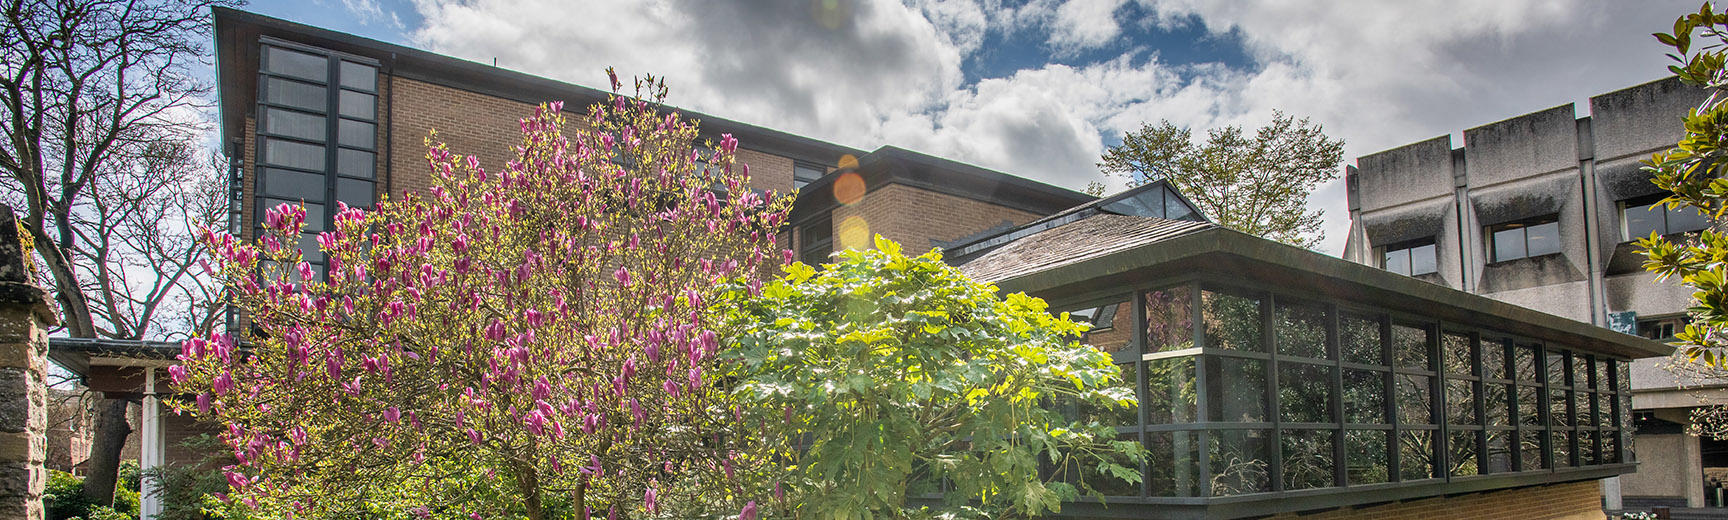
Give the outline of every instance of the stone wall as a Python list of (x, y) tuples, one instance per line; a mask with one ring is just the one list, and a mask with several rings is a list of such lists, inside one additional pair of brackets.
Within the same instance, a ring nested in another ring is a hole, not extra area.
[(45, 368), (48, 346), (46, 330), (56, 319), (48, 305), (48, 295), (33, 283), (27, 256), (23, 249), (15, 216), (10, 208), (0, 206), (0, 518), (38, 520), (44, 517), (42, 498), (47, 472), (44, 466), (46, 438), (46, 399)]

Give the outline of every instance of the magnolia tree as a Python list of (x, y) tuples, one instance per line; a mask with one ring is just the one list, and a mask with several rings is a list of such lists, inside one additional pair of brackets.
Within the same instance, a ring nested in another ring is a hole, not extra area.
[(614, 75), (611, 102), (591, 107), (588, 116), (571, 125), (554, 102), (521, 122), (523, 138), (515, 159), (496, 172), (436, 144), (426, 156), (434, 183), (427, 194), (409, 193), (366, 210), (342, 206), (318, 241), (329, 265), (321, 270), (293, 247), (307, 217), (303, 207), (270, 208), (258, 242), (207, 232), (217, 275), (232, 291), (232, 303), (245, 311), (256, 334), (244, 339), (216, 335), (188, 341), (172, 376), (176, 390), (196, 396), (179, 409), (226, 427), (222, 437), (239, 463), (226, 473), (235, 499), (275, 516), (559, 517), (672, 515), (671, 504), (707, 511), (743, 511), (741, 478), (732, 478), (728, 431), (738, 416), (715, 386), (718, 317), (709, 304), (723, 282), (751, 284), (767, 266), (782, 261), (773, 244), (791, 197), (765, 197), (747, 188), (747, 167), (733, 168), (737, 140), (725, 135), (711, 154), (695, 146), (697, 126), (658, 110), (666, 88), (649, 77), (624, 97)]

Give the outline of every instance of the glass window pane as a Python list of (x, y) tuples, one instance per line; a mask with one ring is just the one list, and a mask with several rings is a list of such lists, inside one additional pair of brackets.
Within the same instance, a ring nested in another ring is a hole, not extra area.
[[(1710, 224), (1708, 218), (1694, 208), (1688, 207), (1680, 207), (1666, 210), (1667, 224), (1667, 234), (1674, 234), (1702, 230)], [(1640, 238), (1648, 235), (1639, 235)]]
[(327, 108), (326, 87), (281, 78), (265, 77), (263, 81), (265, 102), (289, 106), (308, 110), (324, 114)]
[(1633, 434), (1634, 428), (1625, 428), (1620, 430), (1619, 444), (1620, 450), (1620, 457), (1623, 463), (1637, 462), (1638, 458), (1636, 452), (1636, 439)]
[(1428, 244), (1419, 246), (1410, 249), (1411, 275), (1417, 275), (1429, 274), (1437, 272), (1437, 253), (1435, 244)]
[(1444, 370), (1447, 374), (1458, 375), (1473, 375), (1472, 348), (1470, 337), (1464, 334), (1452, 332), (1442, 334), (1441, 350)]
[(262, 127), (263, 132), (316, 141), (325, 141), (327, 132), (325, 116), (311, 114), (265, 106), (263, 110)]
[(1202, 293), (1202, 305), (1206, 348), (1266, 352), (1266, 347), (1262, 332), (1261, 297), (1235, 294), (1204, 289)]
[(1540, 427), (1545, 424), (1541, 414), (1543, 410), (1540, 395), (1541, 389), (1538, 387), (1519, 385), (1517, 391), (1518, 420), (1520, 425)]
[(1604, 426), (1612, 426), (1606, 418), (1606, 412), (1610, 408), (1609, 401), (1611, 396), (1594, 393), (1590, 394), (1579, 394), (1584, 397), (1578, 404), (1578, 417), (1579, 427), (1594, 428)]
[(1346, 368), (1343, 373), (1343, 402), (1346, 423), (1363, 424), (1386, 424), (1385, 405), (1386, 388), (1385, 383), (1385, 372)]
[(1476, 413), (1475, 402), (1476, 391), (1474, 382), (1462, 380), (1446, 380), (1446, 411), (1448, 423), (1455, 425), (1480, 425), (1479, 418)]
[(1147, 351), (1154, 352), (1181, 350), (1193, 347), (1194, 338), (1192, 306), (1192, 289), (1188, 286), (1179, 286), (1165, 289), (1147, 292), (1143, 296), (1145, 306)]
[(1569, 427), (1573, 425), (1570, 406), (1571, 402), (1572, 392), (1552, 388), (1549, 392), (1549, 423), (1555, 427)]
[(1526, 253), (1532, 257), (1561, 252), (1561, 244), (1557, 222), (1550, 222), (1526, 227)]
[(376, 139), (376, 125), (370, 123), (341, 119), (338, 124), (338, 142), (345, 146), (369, 149), (374, 147)]
[(1320, 359), (1331, 359), (1327, 346), (1328, 326), (1330, 321), (1328, 309), (1322, 306), (1280, 301), (1276, 306), (1275, 321), (1275, 334), (1279, 353), (1283, 355)]
[(1603, 431), (1600, 438), (1602, 443), (1600, 458), (1602, 464), (1614, 464), (1620, 462), (1619, 449), (1619, 433), (1615, 431)]
[(1433, 424), (1435, 420), (1431, 391), (1433, 384), (1433, 377), (1405, 374), (1394, 374), (1398, 418), (1401, 424)]
[(1538, 363), (1539, 356), (1537, 345), (1518, 345), (1514, 351), (1515, 359), (1514, 371), (1516, 379), (1520, 381), (1527, 381), (1538, 382), (1542, 381), (1542, 368)]
[(337, 182), (337, 199), (351, 207), (370, 208), (374, 205), (374, 186), (373, 181), (338, 177)]
[(1309, 489), (1334, 486), (1334, 444), (1335, 436), (1333, 431), (1321, 430), (1287, 429), (1281, 434), (1282, 454), (1282, 469), (1283, 486), (1285, 490)]
[(1388, 452), (1387, 440), (1389, 432), (1377, 430), (1346, 430), (1345, 435), (1347, 458), (1346, 477), (1348, 485), (1374, 484), (1388, 481)]
[(1279, 389), (1278, 398), (1281, 420), (1288, 423), (1334, 423), (1332, 382), (1336, 367), (1294, 362), (1280, 362), (1278, 366), (1279, 376)]
[(1487, 473), (1503, 473), (1513, 471), (1511, 445), (1515, 432), (1508, 430), (1491, 430), (1485, 432), (1486, 450), (1482, 457), (1485, 464), (1484, 468)]
[(1567, 430), (1568, 431), (1552, 431), (1550, 436), (1551, 444), (1553, 467), (1558, 468), (1569, 467), (1574, 465), (1572, 461), (1574, 434), (1575, 432)]
[(1210, 432), (1214, 445), (1210, 459), (1212, 472), (1212, 496), (1229, 496), (1270, 491), (1269, 465), (1270, 455), (1268, 430), (1223, 430)]
[(1363, 316), (1346, 313), (1340, 319), (1340, 351), (1345, 362), (1380, 365), (1385, 363), (1382, 353), (1384, 345), (1380, 318)]
[(1568, 374), (1565, 353), (1561, 351), (1551, 349), (1546, 351), (1547, 374), (1549, 386), (1569, 386), (1566, 377)]
[(373, 178), (376, 165), (376, 160), (373, 152), (339, 148), (337, 152), (337, 172), (341, 175), (364, 178)]
[(1209, 420), (1224, 422), (1263, 422), (1267, 420), (1265, 394), (1267, 385), (1265, 361), (1215, 356), (1206, 358), (1206, 375), (1209, 394), (1212, 404), (1209, 408)]
[(1399, 473), (1401, 481), (1407, 481), (1427, 479), (1435, 476), (1434, 456), (1435, 452), (1433, 443), (1435, 432), (1428, 430), (1402, 430), (1399, 434), (1398, 448), (1399, 452)]
[(1396, 365), (1407, 368), (1418, 368), (1432, 370), (1430, 351), (1432, 332), (1431, 327), (1399, 324), (1392, 324), (1392, 342)]
[(1148, 190), (1121, 199), (1104, 206), (1100, 209), (1107, 212), (1124, 215), (1158, 218), (1164, 218), (1164, 213), (1162, 192), (1157, 190)]
[(310, 144), (263, 137), (263, 157), (261, 163), (266, 164), (291, 167), (324, 172), (326, 147), (321, 145)]
[(316, 264), (323, 264), (325, 260), (323, 252), (317, 241), (318, 233), (302, 233), (298, 242), (297, 246), (305, 262)]
[(341, 61), (339, 70), (341, 86), (350, 88), (371, 91), (376, 89), (377, 69), (371, 66), (347, 61)]
[(1660, 207), (1653, 204), (1626, 207), (1623, 211), (1625, 222), (1626, 239), (1633, 240), (1647, 237), (1653, 233), (1660, 235), (1666, 234), (1664, 221), (1665, 211)]
[(321, 82), (325, 82), (328, 76), (328, 59), (323, 56), (305, 53), (266, 45), (263, 49), (263, 69), (268, 72), (301, 78)]
[(1507, 372), (1506, 355), (1506, 348), (1509, 342), (1504, 340), (1483, 338), (1479, 342), (1478, 349), (1481, 359), (1482, 377), (1496, 379), (1510, 379)]
[(1453, 431), (1448, 434), (1449, 465), (1448, 474), (1452, 476), (1465, 476), (1479, 474), (1477, 435), (1477, 431)]
[(1410, 260), (1410, 251), (1407, 249), (1390, 249), (1385, 252), (1383, 260), (1383, 268), (1387, 270), (1398, 274), (1407, 275), (1411, 275)]
[(1199, 437), (1196, 432), (1146, 432), (1148, 454), (1147, 465), (1150, 469), (1148, 481), (1151, 496), (1174, 497), (1186, 497), (1199, 496), (1202, 482), (1199, 475), (1201, 456)]
[(1081, 335), (1080, 342), (1108, 353), (1128, 352), (1132, 346), (1132, 328), (1131, 301), (1124, 301), (1117, 302), (1071, 312), (1069, 317), (1075, 321), (1087, 324), (1090, 328)]
[(304, 200), (312, 202), (322, 202), (326, 196), (325, 176), (321, 174), (262, 167), (259, 169), (259, 190), (261, 194), (295, 200)]
[(1526, 257), (1524, 228), (1520, 228), (1507, 229), (1493, 232), (1494, 261), (1503, 261)]
[(1166, 211), (1166, 218), (1172, 220), (1180, 220), (1189, 219), (1194, 216), (1195, 211), (1179, 198), (1173, 191), (1166, 189), (1164, 206)]
[(1619, 394), (1616, 396), (1618, 402), (1617, 406), (1618, 416), (1616, 426), (1627, 430), (1631, 430), (1633, 425), (1633, 407), (1631, 399), (1631, 394)]
[(1608, 373), (1610, 365), (1614, 364), (1612, 360), (1598, 358), (1592, 364), (1594, 377), (1592, 388), (1605, 392), (1610, 392), (1614, 391), (1614, 387)]
[(1146, 361), (1146, 396), (1145, 400), (1146, 422), (1150, 424), (1188, 423), (1196, 421), (1197, 397), (1195, 375), (1195, 357), (1181, 357)]
[(306, 218), (303, 231), (312, 232), (323, 231), (325, 219), (324, 205), (315, 203), (303, 203), (297, 200), (292, 201), (283, 199), (265, 198), (258, 198), (257, 220), (261, 226), (267, 209), (275, 209), (284, 204), (292, 206), (299, 205), (304, 205), (306, 212)]
[(367, 120), (376, 120), (376, 97), (372, 94), (343, 90), (339, 94), (338, 110), (341, 116)]
[(1623, 393), (1627, 393), (1631, 392), (1630, 379), (1631, 378), (1629, 361), (1621, 360), (1617, 362), (1617, 374), (1621, 374), (1616, 382), (1619, 392)]
[(1522, 470), (1527, 471), (1543, 469), (1544, 465), (1543, 458), (1546, 453), (1545, 442), (1547, 438), (1546, 432), (1540, 429), (1532, 430), (1520, 430), (1519, 437), (1520, 465)]
[(1587, 356), (1579, 354), (1573, 356), (1571, 367), (1572, 367), (1572, 384), (1575, 389), (1580, 390), (1586, 390), (1593, 387), (1590, 378), (1592, 370), (1591, 365), (1591, 359)]
[(1512, 401), (1516, 394), (1513, 386), (1508, 384), (1486, 383), (1483, 386), (1483, 402), (1485, 417), (1485, 424), (1491, 426), (1510, 426)]

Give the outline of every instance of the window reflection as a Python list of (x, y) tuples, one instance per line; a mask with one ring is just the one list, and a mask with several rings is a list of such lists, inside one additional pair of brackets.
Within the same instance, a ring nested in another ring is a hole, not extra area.
[(1260, 352), (1266, 352), (1266, 347), (1262, 337), (1261, 301), (1259, 297), (1205, 290), (1202, 294), (1202, 303), (1206, 348)]
[(1270, 491), (1269, 434), (1268, 430), (1223, 430), (1211, 432), (1213, 440), (1210, 456), (1212, 479), (1211, 496), (1227, 496)]
[(1464, 476), (1479, 474), (1478, 461), (1477, 431), (1450, 431), (1448, 446), (1448, 474), (1452, 476)]
[(1347, 458), (1346, 478), (1349, 485), (1356, 485), (1388, 482), (1388, 432), (1380, 430), (1348, 430), (1345, 435)]
[(1385, 405), (1386, 399), (1385, 372), (1353, 369), (1344, 369), (1343, 403), (1345, 410), (1345, 422), (1355, 424), (1386, 424)]
[(1297, 362), (1281, 362), (1279, 366), (1279, 384), (1278, 399), (1281, 421), (1295, 423), (1334, 423), (1332, 403), (1332, 384), (1335, 367)]
[(1434, 424), (1434, 409), (1432, 403), (1432, 377), (1426, 376), (1406, 374), (1396, 374), (1394, 378), (1398, 416), (1400, 424)]
[(1407, 481), (1431, 478), (1435, 477), (1434, 450), (1433, 440), (1435, 432), (1428, 430), (1404, 430), (1399, 433), (1398, 449), (1399, 453), (1399, 470), (1400, 480)]
[(1146, 376), (1147, 388), (1144, 406), (1147, 412), (1146, 420), (1148, 424), (1169, 424), (1194, 422), (1196, 414), (1197, 399), (1194, 356), (1154, 360), (1146, 362), (1147, 371)]
[(1546, 432), (1540, 429), (1528, 430), (1519, 431), (1520, 468), (1525, 471), (1538, 470), (1546, 467), (1544, 463)]
[(1155, 352), (1181, 350), (1193, 347), (1194, 337), (1192, 307), (1192, 289), (1188, 286), (1180, 286), (1172, 288), (1148, 292), (1143, 295), (1146, 321), (1147, 352)]
[(1398, 366), (1407, 368), (1432, 369), (1430, 354), (1430, 348), (1432, 332), (1429, 328), (1400, 324), (1393, 324), (1392, 329), (1392, 336), (1393, 350)]
[(1485, 466), (1486, 471), (1490, 473), (1503, 473), (1513, 471), (1512, 460), (1513, 456), (1511, 444), (1515, 432), (1508, 430), (1491, 430), (1485, 432), (1486, 450), (1481, 457)]
[(1354, 363), (1379, 365), (1384, 364), (1381, 319), (1345, 313), (1340, 320), (1340, 347), (1342, 359), (1347, 362)]
[(1470, 375), (1474, 373), (1472, 359), (1472, 348), (1469, 336), (1462, 333), (1448, 332), (1442, 335), (1441, 350), (1444, 370), (1447, 374), (1464, 375)]
[(1282, 453), (1282, 472), (1283, 486), (1285, 490), (1294, 490), (1334, 486), (1334, 432), (1329, 430), (1285, 430), (1281, 435)]
[(1121, 301), (1070, 312), (1070, 319), (1087, 324), (1090, 328), (1081, 335), (1081, 342), (1108, 353), (1128, 352), (1131, 347), (1131, 301)]
[(1454, 425), (1476, 425), (1480, 424), (1475, 407), (1475, 389), (1474, 382), (1462, 380), (1449, 380), (1445, 382), (1447, 387), (1446, 410), (1448, 423)]
[(1146, 433), (1148, 454), (1147, 464), (1149, 471), (1147, 480), (1151, 496), (1191, 497), (1200, 495), (1201, 483), (1199, 471), (1201, 457), (1198, 433), (1183, 431), (1163, 431)]
[(1331, 359), (1326, 343), (1329, 318), (1329, 313), (1325, 307), (1314, 305), (1280, 302), (1276, 305), (1275, 321), (1278, 352), (1282, 355), (1321, 359)]
[(1264, 422), (1267, 416), (1264, 390), (1267, 386), (1265, 362), (1259, 360), (1227, 357), (1217, 357), (1206, 360), (1208, 392), (1214, 404), (1209, 411), (1211, 421), (1230, 422)]

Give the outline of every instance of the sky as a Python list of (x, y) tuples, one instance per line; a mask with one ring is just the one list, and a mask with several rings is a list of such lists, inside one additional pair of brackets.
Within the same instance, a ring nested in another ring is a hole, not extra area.
[[(1666, 30), (1697, 2), (1594, 0), (1336, 0), (1304, 2), (1287, 0), (320, 0), (262, 0), (245, 7), (251, 11), (526, 72), (588, 86), (605, 87), (604, 67), (615, 66), (622, 76), (653, 74), (667, 78), (673, 105), (867, 150), (890, 144), (1079, 190), (1102, 177), (1096, 165), (1102, 151), (1142, 125), (1167, 120), (1203, 136), (1206, 130), (1231, 125), (1254, 129), (1269, 122), (1274, 110), (1309, 119), (1346, 143), (1345, 160), (1445, 134), (1461, 147), (1461, 130), (1568, 103), (1585, 116), (1588, 97), (1662, 78), (1668, 61), (1650, 33)], [(1308, 204), (1325, 212), (1323, 253), (1341, 253), (1349, 224), (1342, 178), (1318, 188)]]

